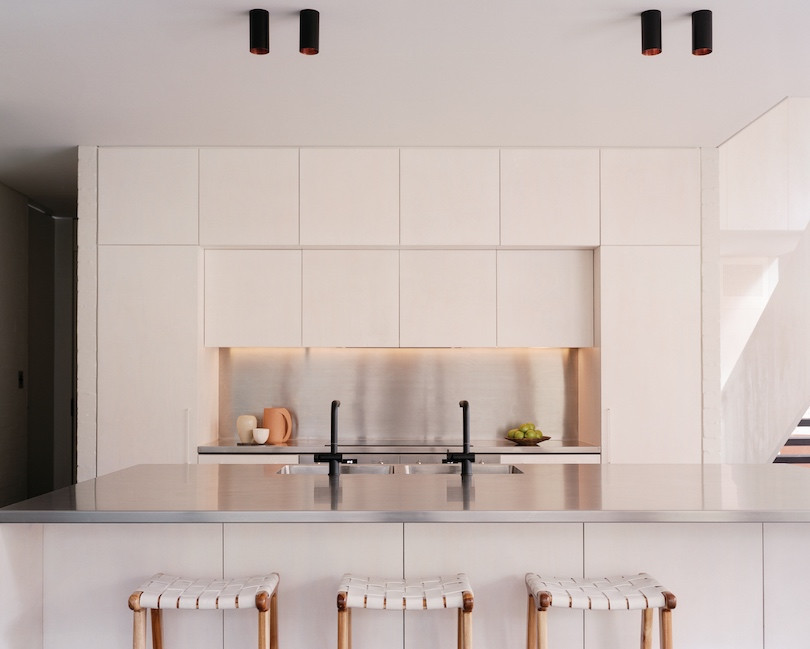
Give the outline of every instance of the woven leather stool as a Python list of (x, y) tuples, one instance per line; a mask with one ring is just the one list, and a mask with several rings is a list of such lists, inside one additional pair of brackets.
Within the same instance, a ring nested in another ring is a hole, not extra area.
[(651, 649), (652, 639), (653, 609), (658, 608), (660, 612), (660, 649), (673, 649), (671, 611), (676, 607), (676, 598), (652, 577), (644, 572), (634, 576), (618, 576), (587, 579), (575, 578), (541, 577), (533, 573), (527, 573), (525, 579), (528, 595), (527, 649), (548, 649), (546, 613), (548, 608), (555, 607), (588, 610), (642, 610), (641, 639), (641, 649)]
[(154, 575), (129, 597), (129, 606), (134, 612), (133, 635), (133, 649), (146, 649), (146, 611), (150, 609), (152, 626), (152, 649), (162, 649), (162, 609), (181, 609), (202, 610), (252, 608), (258, 609), (259, 618), (258, 649), (277, 649), (277, 591), (279, 576), (275, 572), (269, 575), (236, 579), (199, 579), (173, 576), (160, 573)]
[(466, 574), (460, 573), (455, 575), (424, 578), (396, 579), (357, 577), (350, 574), (344, 574), (339, 587), (337, 597), (338, 619), (338, 649), (351, 649), (351, 608), (360, 608), (403, 611), (458, 608), (458, 649), (472, 649), (472, 627), (471, 616), (474, 600), (472, 591)]

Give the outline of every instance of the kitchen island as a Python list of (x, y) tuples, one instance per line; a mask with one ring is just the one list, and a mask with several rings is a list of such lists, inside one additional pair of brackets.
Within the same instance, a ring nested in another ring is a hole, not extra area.
[[(525, 571), (567, 575), (651, 572), (678, 596), (674, 625), (676, 647), (768, 648), (805, 646), (801, 595), (810, 573), (798, 559), (810, 535), (810, 471), (791, 466), (600, 465), (518, 465), (519, 474), (474, 474), (468, 481), (455, 474), (408, 474), (398, 465), (388, 474), (343, 475), (336, 481), (324, 475), (279, 475), (280, 464), (252, 465), (146, 465), (130, 468), (0, 509), (3, 581), (14, 586), (3, 590), (0, 644), (35, 648), (128, 646), (131, 621), (125, 600), (144, 578), (159, 571), (206, 575), (280, 572), (280, 642), (285, 649), (335, 646), (335, 588), (342, 572), (383, 575), (467, 572), (475, 589), (474, 647), (523, 647), (525, 642)], [(355, 619), (355, 647), (429, 647), (454, 643), (450, 611), (418, 616), (359, 612)], [(167, 647), (221, 647), (254, 645), (254, 619), (247, 611), (184, 613), (166, 616)], [(551, 646), (606, 648), (637, 642), (637, 614), (555, 611), (550, 621)]]

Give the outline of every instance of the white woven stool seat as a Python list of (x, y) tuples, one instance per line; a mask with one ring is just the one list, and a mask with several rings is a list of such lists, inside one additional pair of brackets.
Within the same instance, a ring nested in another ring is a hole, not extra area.
[(198, 609), (202, 610), (219, 609), (260, 608), (256, 597), (265, 592), (268, 599), (275, 591), (279, 582), (279, 576), (276, 572), (268, 575), (231, 579), (187, 578), (159, 573), (152, 576), (136, 591), (141, 593), (137, 603), (140, 608), (161, 609)]
[(422, 578), (398, 579), (359, 577), (347, 573), (343, 576), (338, 589), (338, 593), (346, 593), (344, 605), (348, 608), (358, 608), (400, 610), (418, 610), (450, 608), (465, 609), (465, 600), (464, 593), (468, 593), (467, 606), (471, 609), (472, 589), (465, 573), (459, 573), (454, 575)]
[(652, 577), (645, 573), (629, 576), (616, 576), (593, 578), (574, 578), (542, 577), (533, 573), (527, 573), (525, 579), (527, 591), (535, 600), (537, 607), (561, 607), (577, 609), (610, 610), (626, 609), (631, 610), (658, 608), (674, 608), (674, 596)]
[(228, 579), (192, 578), (156, 573), (130, 595), (128, 604), (133, 613), (133, 649), (146, 649), (147, 639), (147, 612), (151, 620), (152, 628), (152, 645), (154, 649), (163, 649), (163, 610), (170, 609), (201, 610), (252, 608), (258, 612), (258, 648), (263, 649), (278, 649), (277, 602), (279, 579), (277, 572), (261, 576)]

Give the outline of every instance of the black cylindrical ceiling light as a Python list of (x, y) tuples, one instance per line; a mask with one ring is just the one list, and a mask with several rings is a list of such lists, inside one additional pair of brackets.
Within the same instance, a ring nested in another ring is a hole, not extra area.
[(700, 10), (692, 13), (692, 53), (697, 56), (709, 55), (712, 51), (712, 10)]
[(662, 50), (661, 29), (661, 14), (660, 10), (645, 10), (641, 15), (642, 47), (642, 54), (646, 56), (651, 56), (660, 54)]
[(319, 11), (312, 9), (305, 9), (300, 11), (299, 49), (300, 53), (307, 55), (314, 55), (319, 53)]
[(269, 11), (262, 9), (253, 9), (249, 11), (250, 21), (250, 53), (260, 55), (268, 54), (269, 50)]

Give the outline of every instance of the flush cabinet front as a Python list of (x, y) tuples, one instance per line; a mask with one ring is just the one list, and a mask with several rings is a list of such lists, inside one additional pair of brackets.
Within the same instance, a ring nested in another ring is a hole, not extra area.
[(200, 244), (204, 246), (252, 246), (293, 245), (299, 243), (299, 152), (297, 148), (202, 148), (199, 153), (199, 229)]
[(499, 347), (589, 347), (593, 345), (593, 252), (589, 250), (500, 251), (497, 255), (497, 339)]
[(206, 250), (205, 255), (205, 346), (211, 347), (301, 347), (301, 250)]
[(399, 253), (394, 250), (304, 250), (303, 255), (303, 347), (397, 347), (399, 343)]
[(496, 343), (496, 251), (458, 250), (405, 250), (400, 253), (401, 274), (400, 279), (400, 315), (401, 323), (400, 346), (405, 347), (493, 347)]

